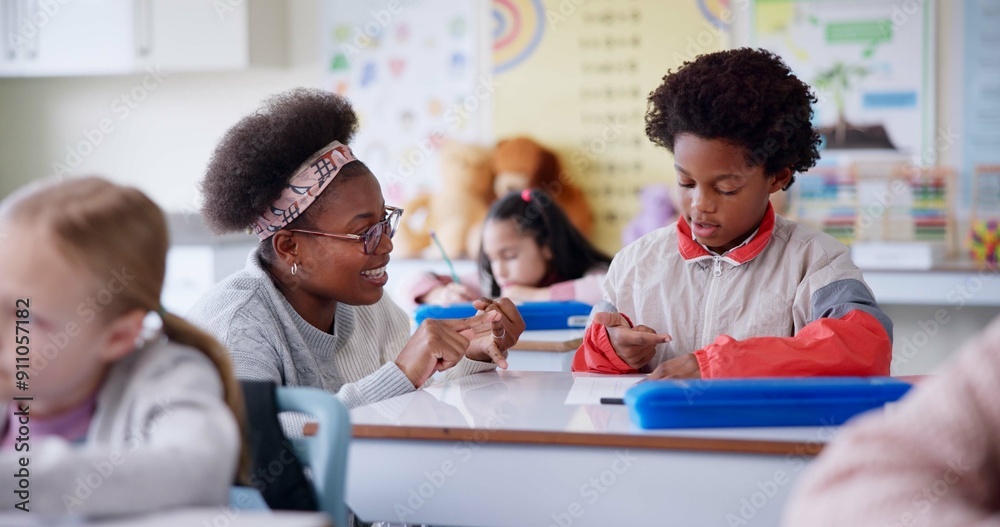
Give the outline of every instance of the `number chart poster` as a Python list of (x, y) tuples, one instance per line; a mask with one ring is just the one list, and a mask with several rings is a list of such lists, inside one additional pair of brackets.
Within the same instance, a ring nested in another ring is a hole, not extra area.
[(668, 71), (701, 54), (722, 49), (728, 40), (728, 24), (732, 18), (728, 0), (665, 2), (642, 0), (591, 0), (584, 2), (561, 0), (494, 0), (491, 15), (496, 96), (492, 119), (497, 140), (525, 134), (556, 151), (570, 180), (584, 191), (595, 218), (594, 242), (608, 253), (621, 248), (620, 232), (639, 210), (638, 192), (649, 184), (673, 185), (674, 173), (670, 153), (655, 146), (645, 137), (645, 115), (647, 98)]
[(349, 0), (325, 0), (322, 27), (326, 65), (325, 88), (345, 96), (350, 100), (359, 118), (359, 131), (351, 146), (355, 154), (370, 167), (381, 182), (387, 202), (399, 205), (420, 191), (433, 190), (438, 184), (438, 147), (446, 139), (480, 142), (486, 137), (486, 123), (492, 88), (489, 69), (480, 56), (484, 47), (480, 42), (481, 3), (471, 1), (439, 0), (383, 0), (360, 2)]
[(756, 0), (752, 6), (751, 44), (769, 49), (782, 57), (799, 77), (813, 87), (817, 94), (816, 120), (824, 139), (824, 158), (846, 151), (861, 149), (893, 151), (908, 157), (917, 165), (932, 165), (937, 160), (934, 153), (933, 30), (934, 1), (862, 0)]

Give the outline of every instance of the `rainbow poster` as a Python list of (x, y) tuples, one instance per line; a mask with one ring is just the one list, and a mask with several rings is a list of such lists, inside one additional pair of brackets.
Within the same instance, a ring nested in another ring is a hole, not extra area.
[(535, 51), (541, 42), (545, 27), (545, 12), (541, 0), (494, 0), (492, 7), (492, 23), (494, 72), (500, 73), (521, 63)]
[(729, 0), (697, 0), (698, 7), (703, 17), (717, 28), (724, 29), (728, 29), (732, 18), (732, 13)]

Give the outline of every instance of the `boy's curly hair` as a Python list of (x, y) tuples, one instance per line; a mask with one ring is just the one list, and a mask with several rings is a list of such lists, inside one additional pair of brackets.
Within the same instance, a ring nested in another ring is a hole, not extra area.
[[(219, 143), (209, 163), (201, 187), (204, 197), (202, 212), (208, 226), (217, 233), (222, 233), (245, 230), (277, 199), (295, 170), (313, 154), (334, 140), (348, 144), (358, 127), (357, 117), (346, 99), (333, 93), (316, 89), (298, 88), (269, 97), (257, 111), (244, 117), (227, 131)], [(311, 225), (307, 217), (320, 213), (323, 208), (320, 198), (289, 227), (305, 227)], [(364, 165), (353, 161), (343, 168), (336, 180), (346, 179)]]
[(802, 172), (814, 166), (818, 158), (819, 133), (811, 126), (812, 110), (811, 105), (817, 101), (809, 86), (797, 78), (777, 55), (762, 49), (740, 48), (703, 55), (663, 77), (663, 83), (649, 95), (646, 118), (646, 133), (650, 140), (672, 152), (678, 134), (689, 133), (705, 139), (720, 139), (744, 148), (747, 162), (753, 166), (763, 166), (767, 175), (789, 167), (794, 175), (785, 189), (793, 183), (795, 172)]

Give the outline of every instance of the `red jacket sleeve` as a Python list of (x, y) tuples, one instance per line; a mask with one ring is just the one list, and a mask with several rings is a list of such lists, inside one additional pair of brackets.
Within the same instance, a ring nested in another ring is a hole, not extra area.
[[(885, 328), (879, 320), (863, 310), (855, 309), (840, 318), (820, 318), (806, 325), (793, 337), (759, 337), (738, 341), (726, 335), (719, 336), (711, 345), (695, 352), (703, 378), (818, 376), (883, 376), (889, 374), (892, 352), (891, 340)], [(578, 349), (576, 360), (581, 356)]]
[[(611, 374), (621, 374), (638, 373), (638, 369), (632, 368), (619, 357), (612, 346), (607, 330), (604, 325), (591, 323), (587, 328), (581, 345), (576, 352), (572, 366), (572, 371)], [(634, 327), (632, 321), (622, 313), (630, 327)]]

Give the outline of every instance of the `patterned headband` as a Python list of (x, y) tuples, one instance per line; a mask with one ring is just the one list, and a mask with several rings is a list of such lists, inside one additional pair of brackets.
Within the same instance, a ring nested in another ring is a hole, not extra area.
[(263, 214), (259, 216), (252, 227), (255, 233), (262, 241), (267, 239), (290, 223), (311, 205), (335, 177), (344, 165), (357, 159), (348, 145), (333, 141), (315, 154), (299, 167), (279, 196)]

